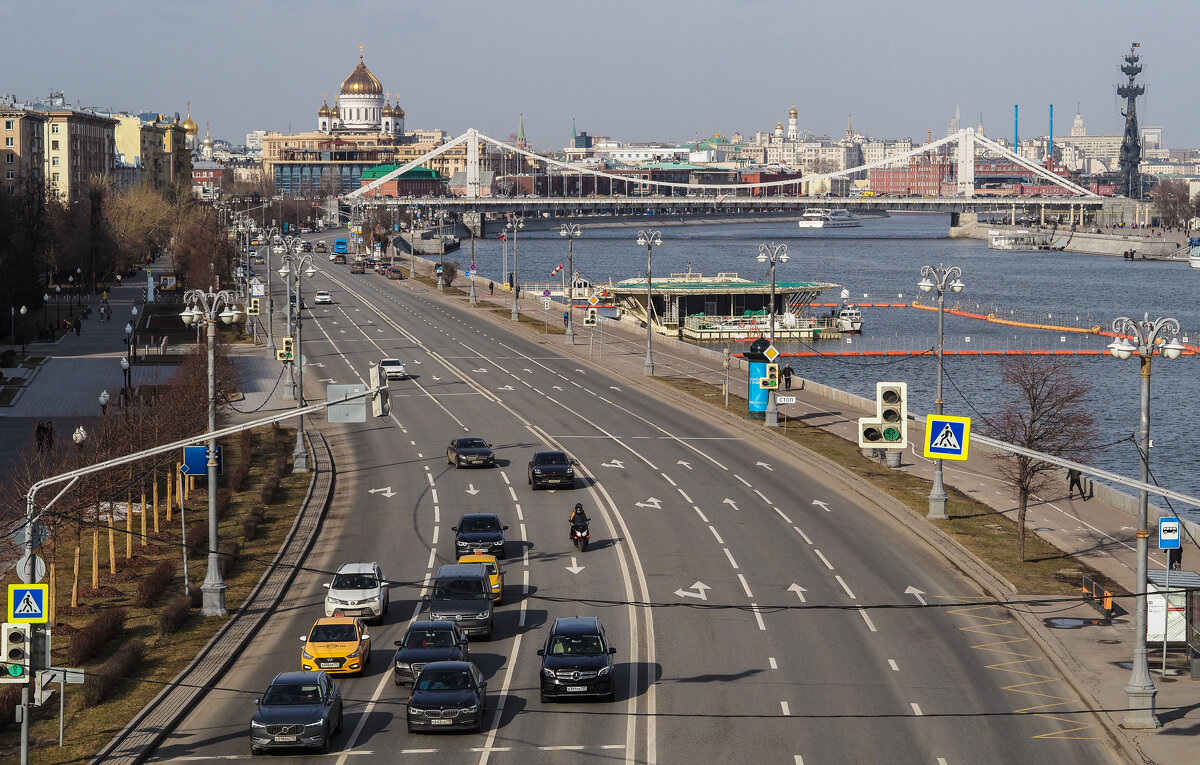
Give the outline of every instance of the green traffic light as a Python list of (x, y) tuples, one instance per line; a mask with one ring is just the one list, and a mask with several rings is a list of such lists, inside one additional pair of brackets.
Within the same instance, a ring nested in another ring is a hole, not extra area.
[(888, 427), (884, 429), (883, 433), (885, 440), (892, 441), (896, 441), (900, 439), (900, 431), (896, 428), (892, 427)]
[(9, 676), (15, 678), (24, 676), (24, 666), (17, 664), (10, 664), (6, 666), (6, 672)]

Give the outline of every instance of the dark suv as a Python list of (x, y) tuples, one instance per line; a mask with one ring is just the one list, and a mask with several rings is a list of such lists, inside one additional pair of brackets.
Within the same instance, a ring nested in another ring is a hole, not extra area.
[(499, 559), (506, 558), (504, 530), (509, 528), (501, 523), (496, 515), (484, 513), (469, 513), (462, 516), (458, 524), (451, 529), (456, 533), (455, 542), (456, 558), (471, 554), (493, 554)]
[(575, 477), (574, 466), (578, 463), (561, 451), (539, 451), (534, 454), (528, 465), (528, 482), (533, 490), (548, 486), (560, 486), (573, 489), (575, 485)]
[(610, 701), (615, 698), (615, 685), (612, 657), (617, 651), (609, 643), (600, 621), (595, 617), (568, 617), (556, 619), (544, 647), (537, 652), (542, 658), (540, 685), (542, 702), (564, 696), (597, 697)]
[(464, 661), (468, 659), (469, 651), (467, 636), (454, 621), (414, 621), (410, 625), (403, 639), (394, 643), (397, 649), (394, 659), (394, 681), (397, 686), (404, 684), (411, 685), (427, 663), (435, 661)]

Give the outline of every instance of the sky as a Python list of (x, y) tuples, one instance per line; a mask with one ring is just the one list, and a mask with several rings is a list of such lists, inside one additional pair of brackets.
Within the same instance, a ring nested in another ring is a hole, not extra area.
[(0, 93), (35, 101), (61, 89), (69, 102), (121, 111), (187, 114), (187, 101), (202, 133), (240, 145), (251, 130), (314, 131), (323, 92), (332, 99), (355, 66), (363, 44), (366, 65), (406, 110), (406, 128), (440, 128), (455, 136), (472, 126), (502, 141), (515, 132), (523, 113), (527, 137), (537, 150), (563, 149), (573, 129), (622, 141), (684, 141), (719, 133), (770, 131), (795, 102), (801, 131), (841, 138), (850, 117), (857, 132), (880, 138), (944, 136), (957, 106), (965, 128), (982, 120), (989, 137), (1013, 136), (1013, 105), (1020, 105), (1020, 136), (1046, 136), (1050, 103), (1055, 105), (1055, 136), (1069, 133), (1078, 102), (1090, 135), (1121, 134), (1124, 124), (1114, 86), (1125, 78), (1118, 69), (1132, 42), (1140, 42), (1147, 93), (1138, 103), (1141, 126), (1161, 126), (1167, 148), (1200, 147), (1195, 85), (1198, 6), (1193, 0), (1076, 0), (981, 2), (977, 0), (722, 0), (508, 0), (155, 0), (0, 0), (4, 53), (0, 58)]

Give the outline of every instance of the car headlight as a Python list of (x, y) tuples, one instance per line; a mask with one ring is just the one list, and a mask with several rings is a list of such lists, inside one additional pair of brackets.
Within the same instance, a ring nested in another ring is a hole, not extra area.
[(478, 706), (474, 706), (470, 707), (464, 708), (461, 711), (462, 713), (471, 714), (477, 713), (479, 708)]
[(423, 711), (420, 709), (412, 706), (408, 706), (408, 714), (413, 715), (420, 715)]
[(347, 658), (358, 658), (362, 653), (362, 648), (361, 646), (357, 649), (349, 654)]
[(252, 720), (251, 725), (252, 729), (265, 729), (267, 726), (263, 723), (261, 723), (256, 720)]
[(612, 668), (607, 666), (600, 669), (597, 674), (598, 677), (602, 677), (607, 675), (611, 672)]
[(573, 475), (573, 468), (568, 467), (565, 471), (566, 476), (567, 475)]
[(470, 544), (467, 541), (463, 540), (456, 540), (456, 546), (462, 547), (466, 547)]
[(397, 661), (395, 664), (396, 669), (411, 672), (411, 664)]
[(302, 650), (302, 658), (304, 659), (311, 660), (314, 658), (307, 650), (303, 649)]
[(532, 472), (533, 472), (534, 475), (539, 476), (543, 473), (542, 472), (540, 468), (533, 468)]
[(322, 727), (326, 724), (324, 720), (318, 720), (316, 721), (307, 723), (304, 727), (308, 728)]
[(553, 670), (549, 668), (543, 667), (542, 670), (542, 676), (549, 678), (554, 678), (555, 674)]
[(477, 619), (484, 619), (488, 617), (490, 612), (488, 611), (484, 611), (476, 614), (475, 617)]
[(331, 597), (327, 599), (330, 604), (339, 605), (344, 605), (348, 603), (343, 600), (336, 598)]
[(498, 547), (503, 546), (505, 542), (502, 538), (501, 540), (497, 540), (492, 543), (493, 545)]

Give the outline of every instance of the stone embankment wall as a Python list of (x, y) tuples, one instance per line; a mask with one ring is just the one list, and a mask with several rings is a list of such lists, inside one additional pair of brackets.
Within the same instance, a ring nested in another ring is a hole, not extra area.
[[(1053, 246), (1062, 246), (1064, 251), (1115, 256), (1119, 257), (1132, 248), (1140, 256), (1163, 258), (1175, 253), (1187, 243), (1187, 236), (1181, 232), (1168, 232), (1159, 237), (1157, 229), (1147, 229), (1153, 236), (1141, 236), (1134, 234), (1132, 229), (1127, 233), (1118, 234), (1092, 233), (1080, 231), (1072, 232), (1066, 229), (1059, 229), (1053, 233)], [(1033, 231), (1049, 233), (1051, 229), (1035, 229), (972, 222), (950, 229), (951, 238), (968, 238), (988, 240), (990, 230), (1004, 233), (1017, 233)], [(1186, 263), (1188, 257), (1185, 251), (1175, 256)], [(1065, 245), (1059, 244), (1065, 240)]]

